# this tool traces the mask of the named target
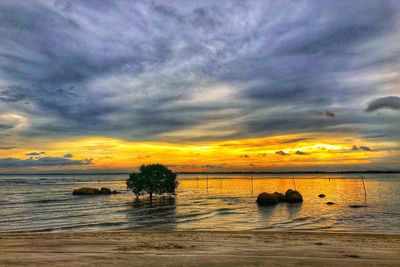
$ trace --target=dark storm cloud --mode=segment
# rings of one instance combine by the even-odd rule
[[[315,114],[319,116],[323,116],[333,118],[335,117],[335,114],[334,113],[329,111],[324,111],[326,112],[316,112]]]
[[[367,108],[366,111],[367,112],[371,112],[376,111],[382,109],[389,109],[396,110],[400,111],[400,97],[394,96],[386,96],[388,97],[384,97],[375,99],[369,103]]]
[[[283,156],[289,155],[289,154],[281,150],[280,151],[276,151],[275,154]]]
[[[0,146],[0,150],[11,150],[16,148],[18,147],[10,146],[2,146],[1,148]]]
[[[14,168],[23,167],[30,168],[28,167],[50,166],[63,166],[84,165],[88,165],[92,163],[92,159],[76,160],[72,160],[61,157],[43,157],[41,158],[31,158],[27,159],[11,158],[0,158],[0,168]]]
[[[11,129],[15,126],[8,124],[4,124],[0,123],[0,130],[6,130]]]
[[[73,154],[69,153],[63,155],[64,158],[68,158],[69,159],[73,157]]]
[[[361,146],[360,145],[359,150],[364,151],[371,151],[373,150],[366,146]]]
[[[43,154],[47,154],[46,153],[42,151],[43,152],[32,152],[24,154],[27,156],[35,157],[39,156]]]
[[[283,144],[286,144],[295,143],[299,142],[314,139],[312,138],[294,138],[290,139],[284,140],[279,143]]]
[[[372,151],[372,149],[371,149],[367,146],[359,146],[353,145],[352,150],[357,151]]]
[[[187,141],[265,136],[274,133],[280,133],[341,130],[350,132],[354,130],[351,125],[360,125],[360,133],[371,136],[377,134],[376,129],[384,129],[391,139],[398,131],[393,124],[381,125],[384,120],[363,117],[364,104],[383,84],[390,89],[400,77],[385,77],[387,70],[398,69],[400,52],[398,36],[399,4],[395,1],[309,1],[298,3],[290,1],[185,1],[184,5],[179,1],[59,1],[0,1],[0,111],[21,114],[29,119],[29,126],[19,133],[24,136],[100,135],[121,137],[129,139],[173,140],[162,136],[169,133],[201,127],[221,134],[214,135],[178,136],[173,141]],[[396,100],[384,99],[368,106],[367,111],[389,108],[397,109]],[[0,130],[12,130],[9,125],[0,121]],[[369,78],[371,72],[377,77]]]

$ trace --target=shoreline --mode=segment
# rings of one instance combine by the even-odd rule
[[[256,266],[273,264],[279,266],[303,265],[308,266],[400,266],[400,234],[355,233],[279,231],[192,231],[177,230],[171,231],[126,230],[122,231],[84,232],[45,232],[23,233],[0,233],[0,266],[26,265],[33,266],[94,266],[110,266],[115,265],[146,266]]]
[[[201,230],[193,229],[195,230],[177,229],[163,229],[133,228],[131,229],[109,230],[101,230],[97,231],[91,230],[87,231],[61,230],[48,230],[26,231],[4,232],[0,232],[0,237],[17,236],[22,236],[27,235],[31,236],[44,234],[53,235],[61,235],[65,234],[67,235],[76,234],[89,235],[102,233],[107,234],[116,234],[135,233],[139,234],[154,233],[173,233],[171,232],[180,233],[211,233],[221,234],[228,233],[236,233],[255,234],[259,233],[266,234],[284,234],[325,235],[343,235],[366,236],[370,235],[375,236],[389,236],[400,237],[400,233],[390,232],[369,232],[339,231],[322,229],[324,230],[298,230],[294,229],[282,230],[255,229],[241,230]]]

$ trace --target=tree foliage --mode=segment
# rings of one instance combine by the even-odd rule
[[[159,164],[151,164],[149,165],[142,165],[140,168],[138,173],[131,173],[128,178],[126,182],[127,188],[131,190],[136,196],[140,196],[146,194],[146,193],[150,195],[150,200],[152,200],[153,195],[163,195],[161,194],[175,195],[175,191],[179,183],[176,180],[177,174],[168,169],[166,166]]]

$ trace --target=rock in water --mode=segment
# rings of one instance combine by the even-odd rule
[[[324,194],[319,194],[319,197],[322,198],[323,198],[327,196]]]
[[[348,207],[353,208],[363,208],[368,206],[365,205],[351,205]]]
[[[298,203],[303,202],[303,200],[302,195],[298,191],[290,189],[289,188],[285,194],[285,201],[289,203]]]
[[[276,198],[274,194],[269,194],[271,193],[262,192],[264,193],[259,194],[257,198],[257,204],[263,206],[267,206],[274,205],[278,203],[278,199]]]
[[[285,195],[283,193],[275,192],[272,194],[278,201],[279,202],[284,202],[285,200]]]
[[[334,205],[334,203],[332,202],[328,202],[325,204],[330,205]]]
[[[122,193],[116,190],[114,190],[110,193],[115,194],[120,194]]]
[[[104,187],[100,189],[100,194],[102,194],[107,195],[112,193],[111,189],[107,188],[104,188]]]
[[[100,193],[99,189],[95,188],[84,187],[82,188],[76,189],[73,191],[73,195],[96,195]]]

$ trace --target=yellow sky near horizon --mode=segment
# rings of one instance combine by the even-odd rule
[[[25,144],[23,149],[13,149],[0,151],[0,157],[10,157],[22,159],[30,158],[25,154],[33,152],[46,152],[37,157],[62,157],[70,152],[73,156],[71,160],[93,159],[90,165],[77,165],[57,167],[58,170],[133,170],[142,164],[159,163],[168,165],[176,171],[207,171],[238,171],[299,170],[326,170],[340,166],[344,169],[369,169],[373,168],[372,164],[388,157],[388,152],[385,148],[395,145],[390,142],[370,143],[355,135],[351,136],[338,134],[324,135],[310,133],[306,134],[279,135],[277,136],[243,139],[185,144],[168,143],[164,142],[131,142],[115,138],[99,137],[72,138],[61,140],[43,140],[39,143],[35,142]],[[41,166],[32,168],[39,171],[49,169],[49,167]],[[361,147],[365,149],[356,149],[352,146]],[[367,146],[371,151],[365,150]]]

